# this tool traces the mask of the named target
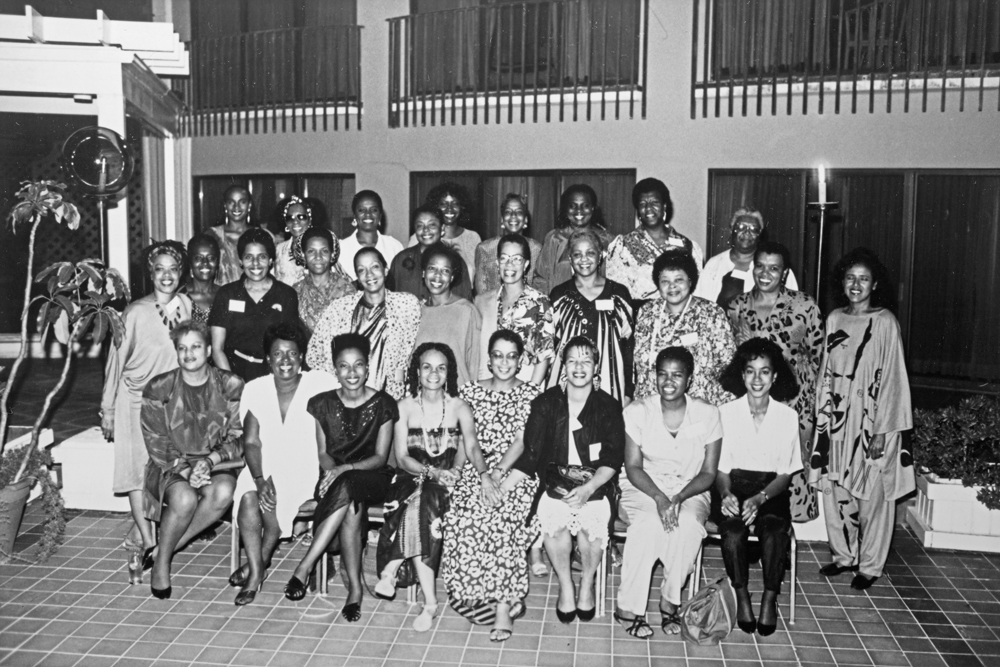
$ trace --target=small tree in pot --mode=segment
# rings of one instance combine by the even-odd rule
[[[14,535],[7,535],[8,542],[0,542],[0,557],[11,557],[10,553],[31,484],[35,479],[41,484],[44,514],[43,532],[34,561],[44,561],[58,548],[65,530],[64,508],[61,495],[49,476],[50,456],[48,451],[38,451],[39,435],[50,414],[54,400],[64,387],[74,358],[73,345],[92,332],[93,343],[100,345],[109,332],[116,347],[122,343],[124,326],[120,313],[109,304],[119,299],[129,299],[128,289],[120,274],[96,259],[55,263],[42,270],[32,281],[35,236],[42,221],[51,216],[58,223],[64,223],[71,229],[77,229],[80,222],[79,212],[73,204],[64,201],[65,185],[52,181],[24,182],[16,195],[20,200],[10,212],[9,221],[15,233],[30,224],[27,271],[21,322],[20,348],[0,401],[0,497],[20,498],[20,506],[0,507],[0,520]],[[42,302],[38,320],[38,329],[43,341],[51,327],[58,341],[68,347],[59,379],[47,395],[32,427],[30,443],[22,449],[5,452],[8,432],[9,398],[29,346],[27,321],[30,309],[35,302]],[[31,297],[32,282],[43,285],[43,293]]]

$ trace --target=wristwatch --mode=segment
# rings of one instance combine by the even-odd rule
[[[764,502],[767,502],[769,499],[769,497],[765,490],[759,491],[759,495],[762,495],[764,499]]]

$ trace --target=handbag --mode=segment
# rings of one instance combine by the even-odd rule
[[[705,646],[717,645],[729,635],[735,625],[736,617],[736,601],[735,592],[727,576],[723,576],[699,590],[694,597],[683,604],[679,612],[681,633],[685,640],[694,645]]]
[[[594,469],[583,465],[561,464],[550,462],[546,469],[545,482],[546,492],[551,498],[561,499],[574,489],[590,481],[596,473]],[[596,500],[604,498],[606,493],[604,485],[593,493],[589,500]]]

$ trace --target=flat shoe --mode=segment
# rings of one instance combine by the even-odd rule
[[[509,615],[512,620],[517,620],[521,618],[525,615],[527,610],[524,602],[519,600],[511,604],[509,612]]]
[[[568,624],[573,622],[577,616],[577,609],[567,612],[562,611],[556,608],[556,615],[559,621],[564,624]]]
[[[154,597],[161,600],[165,600],[170,599],[172,592],[172,586],[169,586],[163,589],[159,589],[151,585],[151,592]]]
[[[613,614],[613,618],[623,627],[628,635],[639,639],[648,640],[654,633],[644,617],[638,616],[631,618],[624,617],[616,610]]]
[[[391,600],[395,599],[397,591],[396,586],[396,576],[385,574],[379,580],[376,584],[373,590],[376,597],[385,600]]]
[[[286,598],[293,601],[297,601],[302,599],[305,597],[307,590],[306,584],[293,575],[284,588],[284,594]]]
[[[757,632],[760,636],[764,637],[769,636],[774,633],[776,629],[776,625],[769,625],[758,623],[757,626]]]
[[[866,590],[874,584],[878,577],[868,577],[865,575],[859,573],[856,574],[851,583],[851,588],[857,590]]]
[[[512,630],[506,629],[491,629],[489,636],[490,641],[494,643],[500,643],[504,642],[512,636]]]
[[[538,562],[531,564],[530,568],[531,572],[534,577],[541,578],[545,577],[549,575],[550,571],[547,565],[543,562]]]
[[[579,620],[583,622],[587,622],[592,621],[596,614],[596,607],[587,610],[576,608],[576,615]]]
[[[430,630],[433,624],[433,620],[438,608],[438,604],[428,605],[424,604],[421,612],[413,622],[413,629],[418,632],[426,632]]]
[[[856,572],[858,568],[856,565],[846,566],[840,565],[836,563],[830,563],[825,565],[819,569],[819,573],[824,576],[830,577],[839,575],[845,572]]]
[[[672,612],[667,612],[661,609],[661,630],[668,635],[675,635],[680,633],[682,622],[678,609]],[[675,633],[668,630],[673,627],[677,627]]]

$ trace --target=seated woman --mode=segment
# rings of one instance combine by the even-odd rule
[[[486,464],[477,443],[472,411],[464,400],[457,398],[456,363],[451,349],[441,343],[425,343],[415,350],[408,369],[408,396],[399,401],[399,419],[395,428],[394,449],[398,467],[385,507],[384,522],[379,538],[376,563],[380,579],[375,588],[376,595],[385,599],[394,599],[397,586],[407,587],[419,582],[424,596],[423,608],[412,627],[420,633],[429,630],[438,607],[435,589],[436,576],[443,546],[442,522],[449,505],[450,490],[458,480],[465,462],[469,460],[479,475],[483,500],[491,507],[499,501],[499,489]]]
[[[242,427],[238,410],[244,382],[235,374],[210,366],[211,350],[207,328],[203,323],[188,322],[177,325],[170,333],[176,349],[179,368],[153,377],[143,391],[140,412],[141,428],[150,459],[147,464],[144,502],[147,519],[160,522],[159,543],[152,555],[155,559],[150,583],[153,597],[169,599],[171,595],[170,571],[173,554],[197,535],[221,518],[232,502],[236,479],[234,470],[212,471],[223,462],[237,460],[242,454]]]
[[[472,409],[477,431],[477,440],[494,481],[500,485],[501,501],[492,507],[483,500],[480,476],[472,466],[465,467],[453,493],[451,507],[445,518],[445,540],[442,569],[451,607],[476,624],[494,623],[489,638],[494,642],[504,642],[511,636],[514,620],[524,613],[529,584],[524,554],[537,533],[526,522],[538,485],[537,480],[512,467],[524,450],[524,427],[530,411],[530,402],[540,393],[537,385],[517,379],[524,342],[513,331],[499,330],[491,336],[489,351],[492,378],[462,385],[459,395]]]
[[[533,400],[524,438],[525,451],[513,467],[521,473],[539,478],[540,487],[537,513],[546,551],[559,581],[556,616],[563,623],[569,623],[578,617],[582,621],[592,620],[596,611],[595,575],[608,543],[608,528],[624,454],[624,427],[621,404],[607,393],[594,387],[595,374],[600,362],[596,344],[580,335],[568,341],[563,351],[563,364],[567,381],[565,385],[551,388]],[[579,548],[582,567],[579,596],[575,595],[571,569],[574,536]]]
[[[752,338],[739,346],[734,358],[721,377],[722,384],[740,398],[719,407],[724,437],[712,501],[711,519],[717,524],[723,541],[722,554],[728,576],[736,592],[738,625],[745,632],[768,636],[776,630],[777,608],[776,601],[784,576],[791,518],[789,486],[792,475],[803,468],[799,448],[798,415],[794,409],[779,402],[793,398],[799,390],[794,375],[777,344],[762,338]],[[748,586],[748,539],[751,532],[759,539],[764,583],[759,624],[754,616]]]
[[[704,526],[710,507],[708,490],[715,481],[721,446],[722,430],[718,408],[686,394],[696,367],[692,354],[684,347],[668,347],[657,354],[655,382],[657,393],[633,401],[624,411],[626,438],[625,468],[628,479],[622,481],[621,505],[629,521],[615,618],[630,636],[646,640],[654,633],[645,619],[653,565],[660,560],[664,569],[660,595],[661,627],[667,635],[681,632],[677,612],[685,580],[694,568],[694,561],[706,533]]]
[[[307,579],[315,564],[338,533],[349,589],[342,615],[349,623],[360,620],[363,589],[361,574],[363,534],[368,506],[385,501],[393,471],[387,464],[394,424],[398,417],[395,401],[386,393],[366,386],[370,348],[368,340],[359,334],[350,333],[336,336],[331,343],[335,373],[341,385],[339,389],[318,394],[309,399],[306,410],[314,419],[319,462],[323,472],[315,493],[319,501],[314,514],[314,537],[308,551],[296,567],[284,590],[285,596],[292,601],[305,597]]]
[[[234,600],[239,607],[254,602],[279,539],[283,534],[291,536],[294,520],[302,503],[312,499],[311,489],[302,483],[302,475],[316,468],[316,427],[307,410],[308,401],[316,394],[332,390],[336,385],[334,377],[322,371],[303,371],[302,365],[306,347],[306,334],[297,324],[280,323],[270,326],[265,332],[262,350],[272,373],[247,383],[241,399],[240,413],[244,429],[244,455],[248,472],[239,477],[235,496],[238,504],[237,523],[250,562],[229,576],[230,585],[243,588]]]

